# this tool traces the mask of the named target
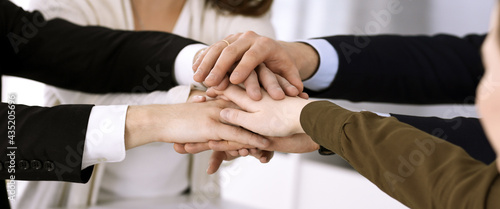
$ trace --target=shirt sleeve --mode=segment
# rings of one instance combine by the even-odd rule
[[[126,114],[128,106],[126,105],[117,105],[115,106],[94,106],[91,111],[87,128],[82,161],[82,170],[94,164],[105,162],[121,162],[125,157],[125,148],[124,139]]]
[[[192,69],[193,60],[197,52],[202,49],[208,47],[207,45],[203,44],[192,44],[185,47],[180,51],[175,60],[174,67],[174,72],[176,81],[180,85],[189,85],[193,84],[198,85],[202,85],[193,79],[194,73]]]
[[[314,48],[318,52],[319,56],[319,65],[318,69],[314,75],[310,78],[304,81],[303,82],[304,86],[309,89],[315,91],[320,91],[325,89],[329,87],[333,81],[338,71],[339,61],[337,52],[331,44],[327,41],[323,39],[313,39],[309,40],[305,40],[299,41],[308,44]]]
[[[414,127],[399,121],[393,117],[384,118],[369,112],[351,112],[329,102],[311,102],[303,108],[300,118],[304,131],[317,143],[341,156],[359,172],[386,193],[410,208],[500,208],[500,177],[495,162],[487,165],[470,157],[462,148],[424,132]]]

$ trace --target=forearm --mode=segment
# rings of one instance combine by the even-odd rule
[[[149,93],[138,93],[134,94],[130,93],[120,93],[98,94],[94,94],[75,91],[52,87],[49,88],[47,94],[54,94],[61,104],[84,104],[107,105],[136,105],[159,104],[170,104],[186,102],[190,92],[190,86],[178,86],[166,91],[156,91]]]
[[[95,93],[120,92],[138,93],[149,92],[155,90],[167,90],[178,84],[173,75],[173,66],[178,53],[187,45],[196,42],[172,34],[157,32],[138,32],[116,31],[101,27],[81,27],[60,19],[56,19],[45,22],[39,13],[27,13],[5,1],[1,5],[2,11],[7,10],[1,15],[2,21],[7,22],[2,28],[2,34],[13,34],[19,37],[30,37],[23,41],[11,42],[8,37],[4,35],[0,42],[2,46],[1,63],[3,73],[32,79],[64,88]],[[25,31],[26,24],[23,18],[30,22],[40,22],[39,27],[35,25],[36,33],[28,35]]]
[[[355,113],[346,110],[331,103],[321,102],[313,102],[306,106],[301,113],[301,123],[306,133],[310,135],[315,142],[329,149],[343,157],[357,170],[384,191],[411,208],[459,208],[465,206],[473,208],[495,208],[500,206],[500,201],[496,198],[499,194],[500,178],[494,163],[488,166],[471,158],[460,148],[398,121],[394,117],[383,118],[369,112]]]
[[[150,109],[145,106],[129,106],[126,116],[125,131],[124,139],[125,141],[125,148],[126,150],[130,149],[150,143],[154,141],[148,128],[152,124],[149,124],[151,117],[152,117]]]

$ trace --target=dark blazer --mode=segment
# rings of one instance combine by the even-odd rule
[[[496,158],[496,154],[486,136],[479,119],[475,118],[458,117],[450,119],[446,119],[435,117],[422,117],[394,114],[390,115],[403,122],[413,126],[427,133],[445,140],[463,148],[470,156],[486,164],[492,163]]]
[[[486,35],[470,35],[463,38],[448,35],[426,36],[410,36],[382,35],[380,36],[334,36],[324,38],[337,50],[339,57],[339,66],[337,75],[329,88],[320,92],[311,92],[310,95],[314,97],[346,99],[352,101],[363,101],[401,103],[411,104],[466,103],[470,104],[474,103],[475,90],[484,72],[480,54],[480,47]]]
[[[26,12],[7,0],[0,0],[0,74],[24,77],[59,87],[95,93],[116,92],[147,92],[155,90],[167,90],[176,85],[173,73],[173,64],[178,52],[186,46],[197,42],[171,34],[156,32],[136,32],[116,31],[100,27],[81,27],[60,19],[45,21],[39,12],[32,13]],[[83,148],[88,120],[92,105],[66,105],[49,108],[18,105],[10,106],[3,102],[0,106],[0,130],[3,140],[0,140],[0,178],[9,179],[14,173],[9,173],[10,159],[9,152],[15,151],[15,180],[51,180],[77,182],[87,182],[92,172],[92,167],[81,170]],[[0,207],[4,209],[8,206],[4,199],[0,199]],[[14,144],[9,146],[8,130],[11,134]],[[14,118],[15,123],[8,120]],[[5,196],[3,190],[0,195]],[[9,150],[8,147],[17,147]]]
[[[317,92],[306,90],[312,97],[343,99],[354,101],[364,101],[415,104],[427,104],[450,103],[470,104],[474,103],[476,88],[484,72],[480,54],[480,48],[486,35],[471,35],[461,38],[448,35],[424,36],[410,36],[383,35],[379,36],[334,36],[325,38],[335,49],[339,56],[339,66],[337,74],[330,87],[323,91]],[[486,137],[478,119],[461,117],[446,120],[434,117],[419,117],[391,114],[397,119],[443,139],[447,140],[463,148],[473,157],[488,164],[495,160],[496,156]]]

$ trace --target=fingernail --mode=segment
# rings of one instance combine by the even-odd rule
[[[200,74],[198,73],[202,70],[199,68],[197,68],[194,74],[195,75]]]
[[[229,112],[227,111],[229,110],[224,109],[222,111],[221,109],[220,115],[222,119],[227,120]]]
[[[234,82],[234,78],[235,79],[239,77],[239,72],[235,72],[233,71],[230,76],[230,83],[234,84],[238,84]]]

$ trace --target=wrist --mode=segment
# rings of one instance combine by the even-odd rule
[[[306,100],[301,98],[296,98],[297,100],[297,102],[295,102],[293,113],[294,113],[294,117],[293,122],[294,120],[293,131],[296,134],[306,133],[305,132],[301,124],[300,119],[301,113],[304,107],[308,104],[314,101],[309,100]]]
[[[125,146],[126,150],[131,149],[135,147],[141,146],[149,143],[154,142],[155,137],[150,136],[151,132],[148,129],[150,123],[151,117],[147,117],[150,115],[148,106],[130,106],[127,110],[125,126]]]
[[[286,45],[290,48],[288,51],[293,52],[292,57],[295,60],[297,68],[298,68],[301,79],[305,80],[313,76],[317,70],[319,65],[319,56],[317,51],[313,47],[306,43],[300,42],[293,42],[291,43],[285,42],[282,43]]]

